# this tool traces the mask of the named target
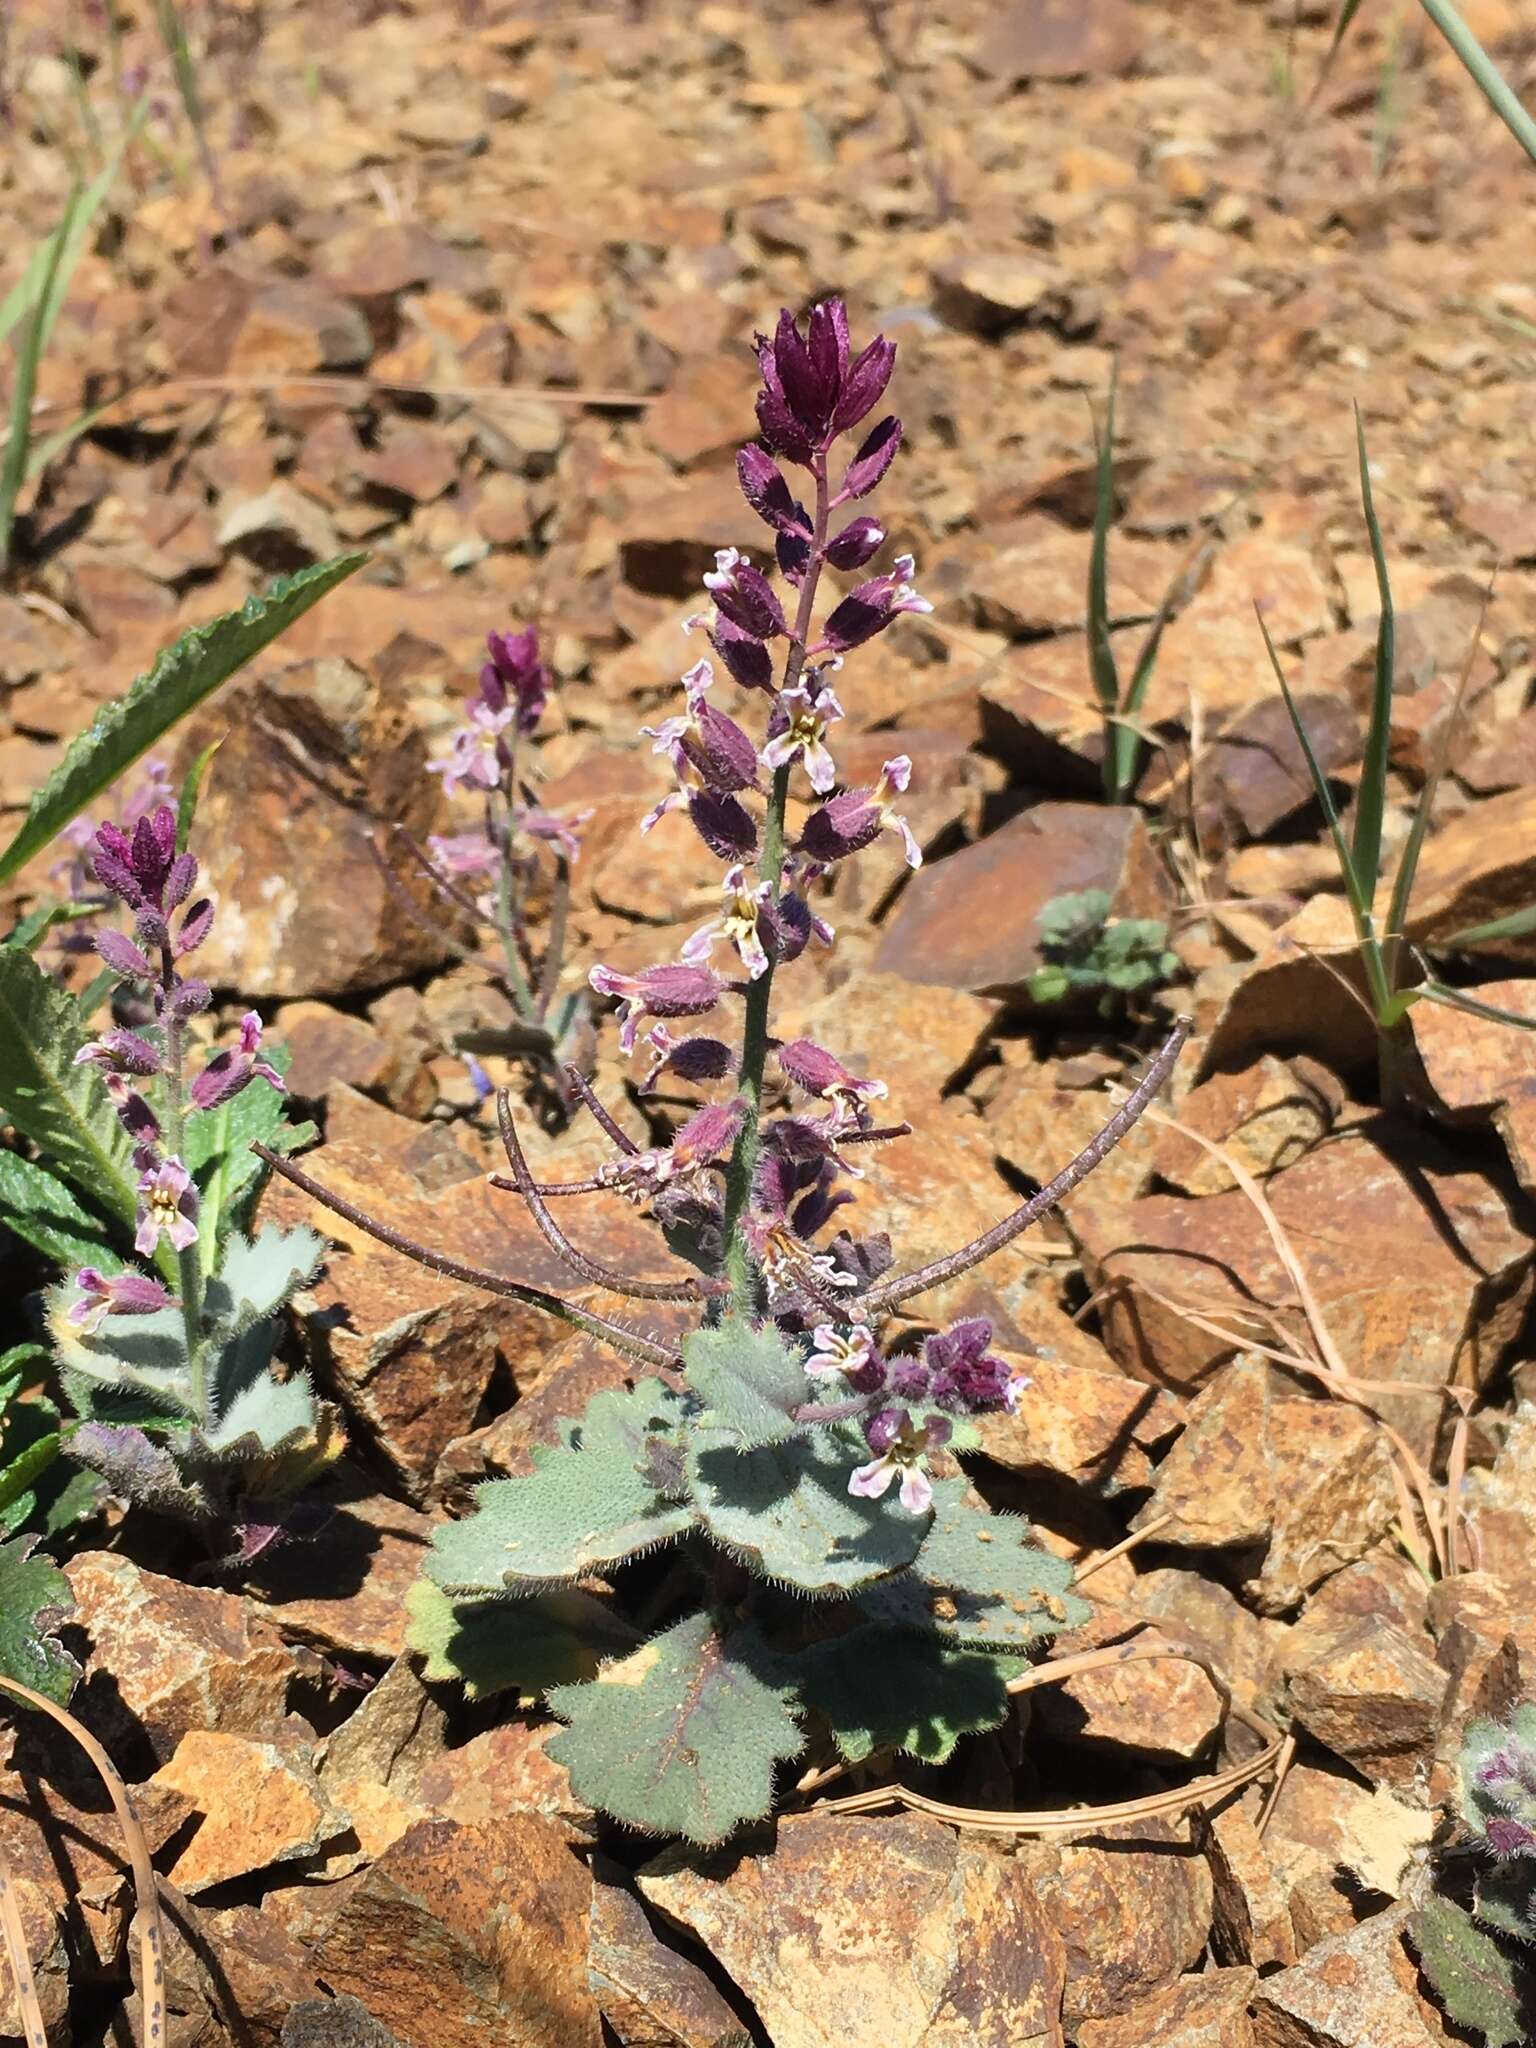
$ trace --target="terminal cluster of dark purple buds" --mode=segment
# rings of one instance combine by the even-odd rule
[[[194,1317],[201,1290],[198,1190],[183,1156],[188,1119],[226,1104],[255,1081],[282,1091],[282,1077],[261,1054],[262,1022],[254,1010],[243,1015],[236,1043],[206,1055],[194,1073],[188,1026],[212,1001],[208,983],[183,973],[183,964],[207,939],[214,923],[213,902],[197,895],[198,862],[177,846],[177,811],[164,802],[140,815],[129,829],[103,823],[84,852],[94,883],[110,902],[132,913],[132,936],[116,928],[97,931],[93,946],[144,1020],[136,1025],[113,1025],[78,1050],[74,1063],[98,1070],[132,1146],[137,1185],[134,1249],[146,1260],[155,1257],[163,1239],[177,1256],[183,1305]],[[69,1321],[88,1333],[107,1316],[151,1313],[178,1303],[161,1280],[133,1269],[109,1276],[89,1266],[77,1273]]]
[[[894,369],[895,346],[880,336],[855,354],[840,299],[813,308],[803,330],[788,310],[758,343],[760,440],[738,455],[741,491],[769,533],[764,562],[727,547],[704,579],[708,607],[684,622],[711,650],[683,673],[681,709],[644,731],[672,780],[639,829],[684,817],[722,869],[719,910],[667,960],[632,971],[596,965],[590,987],[617,1005],[620,1048],[645,1060],[639,1088],[653,1090],[663,1075],[718,1091],[660,1147],[635,1144],[575,1074],[570,1078],[617,1148],[587,1180],[541,1185],[530,1174],[505,1096],[500,1103],[510,1174],[495,1179],[524,1199],[547,1240],[581,1279],[636,1299],[696,1301],[711,1321],[728,1310],[759,1325],[770,1320],[805,1363],[804,1422],[858,1421],[872,1456],[849,1474],[850,1492],[877,1498],[899,1479],[901,1506],[919,1514],[932,1498],[924,1460],[951,1437],[953,1419],[1013,1408],[1028,1382],[990,1349],[990,1325],[973,1319],[929,1338],[917,1356],[882,1349],[881,1320],[908,1299],[957,1277],[1004,1247],[1098,1163],[1166,1079],[1185,1033],[1176,1029],[1127,1103],[1065,1173],[976,1242],[915,1272],[893,1275],[890,1241],[835,1228],[861,1148],[907,1136],[910,1126],[876,1122],[886,1084],[856,1072],[829,1046],[774,1034],[771,998],[777,975],[834,935],[817,904],[825,875],[890,833],[914,869],[923,853],[900,805],[913,777],[910,758],[893,753],[870,786],[843,786],[832,739],[844,711],[846,658],[906,615],[928,611],[908,555],[817,605],[827,572],[857,577],[887,540],[884,525],[864,507],[902,444],[900,420],[875,414]],[[614,1188],[647,1207],[699,1276],[653,1281],[617,1272],[574,1245],[551,1213],[551,1200]],[[518,689],[516,664],[497,661],[444,770],[454,786],[504,787],[515,736],[542,700],[542,688]],[[593,1311],[436,1255],[342,1204],[297,1169],[272,1163],[373,1234],[442,1270],[540,1304],[650,1366],[680,1366],[676,1348]],[[530,634],[503,644],[533,652]]]

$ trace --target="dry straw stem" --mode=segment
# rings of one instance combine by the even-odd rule
[[[155,1875],[148,1844],[121,1777],[104,1748],[90,1732],[69,1713],[23,1683],[0,1675],[0,1688],[47,1715],[79,1744],[104,1782],[123,1833],[135,1890],[139,1956],[138,1981],[144,2024],[141,2048],[160,2048],[165,2038],[165,1994],[162,1928]],[[33,1995],[32,2015],[27,2015],[23,1978],[29,1987],[31,1979],[13,1895],[7,1881],[3,1888],[9,1914],[0,1913],[26,2023],[36,2027],[36,2048],[44,2048],[45,2038]]]
[[[28,1953],[25,1933],[15,1892],[13,1874],[8,1860],[0,1850],[0,1937],[4,1944],[14,1984],[18,2011],[28,2048],[46,2048],[47,2036]]]
[[[1197,1326],[1315,1377],[1330,1395],[1360,1409],[1384,1430],[1395,1456],[1394,1470],[1404,1515],[1403,1542],[1421,1571],[1430,1576],[1428,1565],[1412,1538],[1413,1504],[1404,1483],[1405,1477],[1419,1503],[1440,1576],[1452,1576],[1460,1550],[1448,1527],[1458,1514],[1461,1473],[1455,1472],[1442,1502],[1427,1470],[1394,1427],[1385,1422],[1368,1397],[1372,1394],[1417,1395],[1460,1403],[1464,1420],[1471,1398],[1469,1389],[1412,1382],[1363,1382],[1349,1370],[1325,1320],[1314,1291],[1288,1235],[1259,1183],[1233,1152],[1164,1111],[1150,1106],[1145,1113],[1149,1120],[1184,1136],[1225,1167],[1262,1221],[1301,1306],[1317,1355],[1254,1344],[1240,1334],[1171,1301],[1164,1303]],[[1465,1467],[1464,1431],[1460,1463]]]
[[[1083,1652],[1030,1669],[1009,1683],[1008,1692],[1018,1694],[1097,1671],[1142,1661],[1174,1660],[1190,1663],[1204,1671],[1222,1698],[1227,1714],[1260,1738],[1263,1746],[1253,1757],[1168,1792],[1091,1808],[1066,1808],[1033,1812],[974,1809],[949,1804],[896,1783],[819,1802],[820,1811],[867,1813],[894,1806],[927,1814],[956,1826],[985,1832],[1058,1838],[1100,1833],[1102,1829],[1209,1808],[1279,1766],[1286,1753],[1286,1739],[1259,1716],[1232,1699],[1226,1681],[1208,1660],[1189,1648],[1159,1647],[1135,1642]],[[818,1783],[829,1782],[832,1772],[819,1775]]]

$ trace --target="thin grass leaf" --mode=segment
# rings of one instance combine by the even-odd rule
[[[1373,904],[1380,873],[1381,840],[1386,801],[1388,761],[1395,667],[1395,616],[1382,535],[1375,510],[1362,417],[1357,404],[1355,412],[1360,487],[1379,594],[1380,612],[1376,643],[1373,694],[1357,801],[1352,853],[1358,884],[1368,908]]]
[[[1536,904],[1503,915],[1493,920],[1460,929],[1444,939],[1432,942],[1437,950],[1452,950],[1465,945],[1473,945],[1483,941],[1519,937],[1536,930]]]
[[[1536,1030],[1536,1018],[1527,1017],[1480,1001],[1465,992],[1431,980],[1406,993],[1432,1001],[1442,1006],[1455,1008],[1489,1021],[1515,1026],[1528,1031]]]
[[[15,374],[11,397],[8,433],[0,475],[0,575],[8,568],[17,500],[26,478],[30,446],[30,431],[38,368],[51,324],[48,313],[81,198],[78,188],[71,190],[62,221],[47,244],[48,259],[16,348]]]
[[[80,203],[61,261],[53,292],[44,296],[45,339],[50,336],[94,217],[113,187],[124,152],[147,118],[149,104],[147,92],[135,102],[109,161],[80,194]],[[43,277],[52,262],[48,241],[36,248],[22,275],[0,303],[0,341],[4,341],[39,300]]]
[[[85,433],[89,432],[103,416],[131,393],[124,392],[85,409],[69,424],[32,443],[26,459],[25,481],[31,482],[49,466],[54,459]]]
[[[1364,941],[1369,935],[1369,900],[1363,896],[1350,847],[1345,835],[1328,780],[1316,756],[1292,695],[1266,622],[1257,603],[1255,611],[1274,673],[1308,770],[1312,785],[1332,838],[1339,867],[1359,934]]]
[[[214,757],[223,743],[225,735],[220,735],[201,751],[184,778],[178,799],[177,814],[176,848],[179,853],[186,850],[203,784]]]
[[[1536,125],[1450,0],[1420,0],[1424,10],[1444,36],[1484,97],[1531,159],[1536,163]]]
[[[34,798],[18,834],[0,857],[0,883],[12,876],[163,737],[165,733],[368,558],[359,551],[278,580],[264,596],[252,596],[242,608],[184,634],[121,698],[103,707],[89,729],[73,743],[60,764]]]
[[[1108,536],[1114,510],[1114,479],[1113,448],[1118,372],[1118,364],[1112,370],[1102,433],[1096,426],[1097,487],[1087,593],[1087,630],[1092,681],[1103,712],[1111,715],[1120,709],[1120,686],[1118,670],[1110,640],[1107,589]],[[1112,774],[1112,763],[1106,758],[1106,775]]]

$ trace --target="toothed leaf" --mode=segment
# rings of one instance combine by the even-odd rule
[[[548,1754],[568,1769],[574,1791],[591,1804],[643,1831],[676,1833],[702,1845],[723,1841],[742,1824],[767,1814],[772,1802],[775,1762],[797,1755],[802,1745],[789,1689],[765,1674],[772,1666],[755,1631],[741,1628],[722,1640],[705,1615],[695,1613],[602,1672],[591,1684],[557,1687],[549,1696],[550,1708],[570,1725],[550,1742]]]
[[[771,1326],[756,1331],[741,1317],[731,1316],[716,1327],[697,1330],[684,1339],[682,1349],[687,1380],[705,1404],[702,1424],[731,1432],[741,1449],[750,1449],[790,1439],[802,1433],[791,1412],[810,1398],[803,1365]]]
[[[1008,1712],[1008,1694],[998,1658],[979,1651],[950,1647],[911,1633],[866,1627],[814,1646],[786,1661],[803,1704],[824,1714],[842,1757],[861,1763],[877,1750],[893,1748],[934,1763],[946,1761],[963,1735],[998,1726]]]
[[[1475,1891],[1474,1917],[1484,1926],[1525,1943],[1536,1941],[1536,1901],[1530,1864],[1510,1864],[1477,1877]]]
[[[48,1557],[33,1555],[37,1539],[30,1535],[0,1543],[0,1675],[22,1683],[62,1705],[67,1700],[80,1669],[51,1632],[75,1604],[68,1579]]]
[[[1084,1625],[1092,1612],[1087,1602],[1071,1591],[1072,1566],[1030,1541],[1030,1525],[1023,1518],[964,1507],[965,1481],[947,1479],[934,1487],[934,1521],[911,1572],[860,1595],[864,1612],[890,1626],[921,1630],[1003,1651],[1023,1651],[1066,1630]]]
[[[478,1700],[509,1689],[530,1703],[555,1686],[593,1679],[603,1655],[624,1653],[639,1643],[639,1634],[620,1621],[606,1604],[575,1588],[556,1589],[529,1599],[457,1602],[424,1577],[411,1586],[406,1598],[408,1646],[423,1657],[423,1674],[429,1681],[460,1680],[469,1699]]]
[[[228,1237],[217,1273],[209,1280],[205,1297],[205,1315],[224,1338],[236,1337],[274,1316],[277,1310],[314,1276],[325,1254],[324,1242],[306,1226],[284,1231],[271,1224],[264,1226],[254,1242],[235,1232]]]
[[[427,1566],[428,1576],[448,1593],[471,1596],[574,1579],[675,1538],[691,1524],[689,1509],[667,1499],[654,1483],[647,1440],[675,1424],[680,1403],[659,1381],[645,1381],[628,1393],[605,1391],[592,1399],[570,1445],[552,1447],[528,1477],[493,1481],[478,1489],[474,1514],[437,1531]]]
[[[699,1428],[691,1432],[688,1467],[701,1520],[713,1539],[760,1575],[814,1596],[848,1593],[910,1565],[928,1528],[928,1517],[910,1517],[889,1499],[873,1500],[849,1495],[849,1476],[869,1455],[860,1434],[841,1425],[783,1443],[741,1452],[731,1431]]]
[[[1520,2048],[1529,2038],[1523,2021],[1531,1986],[1516,1961],[1456,1903],[1436,1895],[1413,1915],[1409,1929],[1424,1971],[1445,2013],[1456,2025],[1480,2034],[1488,2048]]]

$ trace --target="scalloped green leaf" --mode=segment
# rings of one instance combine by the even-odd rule
[[[860,1763],[880,1749],[895,1749],[933,1763],[946,1761],[963,1735],[999,1726],[1009,1709],[1005,1677],[999,1658],[977,1650],[950,1646],[910,1632],[863,1626],[785,1660],[803,1704],[825,1716],[842,1757]]]
[[[590,1684],[557,1687],[548,1695],[550,1708],[570,1725],[550,1742],[548,1754],[568,1769],[573,1789],[589,1803],[643,1831],[675,1833],[704,1845],[722,1842],[743,1824],[767,1814],[772,1804],[775,1764],[798,1754],[803,1744],[790,1689],[770,1675],[775,1666],[754,1630],[741,1628],[722,1640],[706,1616],[695,1613],[601,1672]]]
[[[1531,2038],[1524,2022],[1531,2009],[1531,1981],[1516,1961],[1456,1903],[1434,1895],[1413,1916],[1408,1926],[1424,1971],[1443,2010],[1456,2025],[1479,2033],[1489,2048],[1519,2048]]]
[[[554,1687],[593,1679],[604,1656],[626,1653],[640,1642],[640,1634],[623,1623],[604,1602],[576,1588],[560,1588],[531,1598],[457,1602],[426,1578],[420,1578],[406,1594],[407,1646],[423,1657],[423,1675],[430,1681],[457,1680],[472,1701],[512,1689],[523,1700],[532,1702]]]
[[[744,1450],[789,1440],[802,1432],[793,1419],[793,1410],[807,1401],[810,1392],[802,1363],[771,1325],[756,1330],[741,1317],[729,1316],[716,1327],[695,1330],[683,1340],[684,1370],[690,1385],[704,1403],[702,1425],[729,1430]]]
[[[16,1680],[62,1705],[67,1700],[80,1669],[52,1633],[58,1622],[75,1604],[68,1579],[47,1556],[33,1556],[37,1538],[27,1536],[0,1543],[0,1675]]]
[[[605,1391],[592,1399],[570,1444],[551,1447],[528,1477],[491,1481],[477,1491],[475,1513],[436,1532],[426,1567],[429,1578],[451,1595],[474,1596],[569,1581],[674,1539],[691,1525],[691,1511],[657,1489],[648,1441],[674,1427],[681,1403],[660,1381],[648,1380],[628,1392]]]
[[[1072,1592],[1073,1566],[1032,1542],[1029,1522],[1018,1516],[988,1513],[963,1506],[966,1482],[952,1478],[934,1488],[934,1522],[910,1573],[860,1595],[864,1611],[887,1626],[932,1632],[958,1641],[1008,1652],[1022,1652],[1062,1632],[1084,1625],[1092,1613],[1087,1601]]]
[[[927,1531],[928,1517],[910,1517],[890,1498],[870,1500],[848,1494],[849,1475],[868,1455],[862,1437],[849,1426],[839,1425],[782,1443],[743,1452],[729,1430],[698,1428],[692,1431],[687,1463],[700,1518],[711,1537],[755,1573],[815,1597],[847,1594],[901,1570],[912,1562]]]
[[[305,1225],[287,1231],[268,1223],[253,1241],[236,1232],[228,1237],[217,1273],[208,1281],[204,1302],[205,1318],[226,1340],[241,1334],[273,1316],[290,1297],[314,1277],[325,1255],[324,1241]]]
[[[0,858],[0,883],[10,878],[195,707],[367,560],[359,551],[276,580],[265,594],[250,597],[241,608],[185,633],[121,697],[103,707],[32,800],[22,826]]]

